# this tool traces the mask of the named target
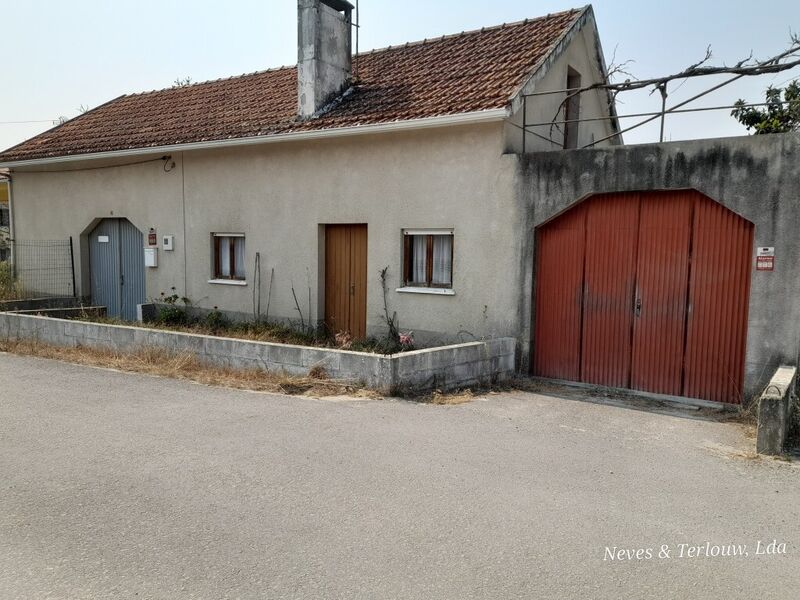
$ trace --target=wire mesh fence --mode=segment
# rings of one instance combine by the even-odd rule
[[[74,260],[72,242],[72,238],[64,240],[13,240],[14,271],[17,279],[18,293],[28,298],[54,296],[75,296]]]

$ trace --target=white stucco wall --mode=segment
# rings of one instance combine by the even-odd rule
[[[383,301],[378,271],[389,265],[391,311],[397,311],[402,329],[416,331],[423,340],[428,332],[447,334],[437,338],[457,339],[461,330],[479,336],[515,334],[520,329],[518,276],[521,241],[514,231],[519,219],[514,190],[516,160],[503,154],[503,126],[498,123],[300,143],[295,142],[221,150],[196,151],[172,156],[176,167],[166,173],[161,161],[129,166],[66,172],[17,172],[14,182],[16,220],[19,239],[62,239],[83,234],[80,254],[75,258],[81,294],[89,293],[86,233],[102,217],[126,217],[145,234],[154,226],[160,236],[175,235],[175,251],[159,250],[159,267],[147,270],[147,296],[176,293],[189,297],[196,306],[252,314],[254,256],[259,251],[262,264],[262,311],[266,307],[270,270],[275,269],[269,318],[298,318],[291,291],[292,282],[307,319],[309,284],[311,288],[311,319],[321,319],[323,270],[322,225],[333,223],[366,223],[368,227],[368,331],[375,333],[382,327]],[[452,228],[454,232],[454,296],[400,293],[402,258],[402,232],[403,228]],[[240,232],[246,235],[247,287],[207,283],[211,275],[211,232]]]

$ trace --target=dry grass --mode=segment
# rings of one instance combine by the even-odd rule
[[[369,338],[362,340],[354,340],[339,336],[330,336],[323,330],[300,331],[291,325],[271,322],[231,322],[222,317],[213,316],[221,313],[213,312],[203,318],[194,318],[184,315],[181,322],[172,322],[160,320],[132,323],[117,318],[87,314],[76,319],[85,322],[143,328],[164,331],[265,342],[347,350],[385,355],[414,349],[413,346],[401,346],[387,338]]]
[[[436,405],[457,405],[467,403],[473,401],[476,396],[472,389],[467,389],[448,392],[435,391],[429,395],[422,398],[421,400],[428,403]]]
[[[375,393],[357,384],[333,380],[310,376],[304,377],[269,372],[259,369],[242,370],[215,366],[203,362],[193,355],[186,353],[174,353],[160,348],[146,347],[134,352],[124,353],[111,350],[84,347],[68,348],[53,346],[39,342],[27,341],[0,341],[0,351],[23,355],[59,360],[75,364],[114,369],[121,371],[139,373],[188,380],[207,385],[255,391],[319,397],[339,395],[347,395],[359,397],[379,397]]]

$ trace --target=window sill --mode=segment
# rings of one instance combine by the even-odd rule
[[[455,294],[454,289],[444,288],[413,287],[402,287],[396,289],[396,292],[403,293],[427,294],[432,295],[454,296]]]
[[[238,280],[216,279],[211,279],[207,281],[210,284],[221,285],[242,286],[246,286],[247,282],[244,280]]]

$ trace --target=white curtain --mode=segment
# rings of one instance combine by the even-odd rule
[[[452,281],[452,259],[453,239],[453,235],[435,235],[433,238],[433,256],[432,283],[439,285],[451,285]]]
[[[219,243],[219,267],[220,271],[218,275],[225,278],[231,278],[230,244],[231,242],[231,237],[223,237],[218,237]]]
[[[412,278],[414,283],[425,283],[427,270],[427,236],[423,235],[415,235],[413,238],[413,261]]]
[[[237,279],[245,279],[245,237],[236,237],[232,238],[234,245],[235,265],[235,272],[234,274]]]

